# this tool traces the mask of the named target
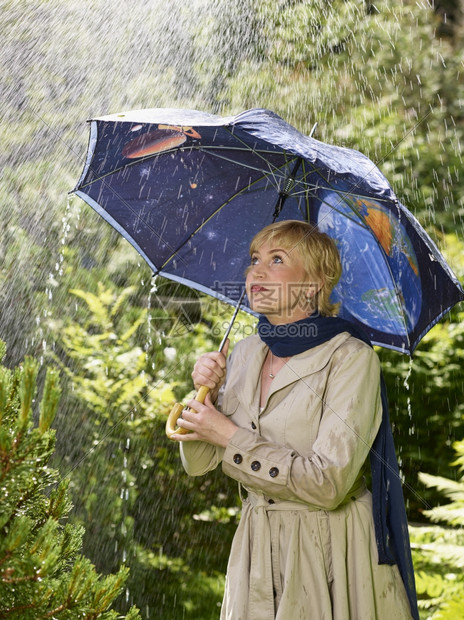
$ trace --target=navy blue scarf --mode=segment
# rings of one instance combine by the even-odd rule
[[[407,519],[393,438],[389,420],[387,394],[384,380],[381,373],[381,395],[383,412],[381,425],[375,440],[370,450],[370,461],[372,477],[373,514],[379,560],[379,564],[397,564],[407,592],[413,618],[419,620],[413,567],[409,539]],[[370,340],[363,331],[351,322],[335,317],[313,316],[293,323],[273,326],[264,315],[260,317],[258,324],[258,333],[261,339],[277,357],[293,356],[324,343],[344,331],[372,346]]]

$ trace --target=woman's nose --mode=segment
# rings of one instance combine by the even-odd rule
[[[266,272],[265,266],[261,263],[258,263],[252,266],[252,272],[254,277],[264,277]]]

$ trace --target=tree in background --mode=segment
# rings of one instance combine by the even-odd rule
[[[2,497],[0,507],[0,617],[21,620],[37,620],[52,618],[72,620],[76,618],[114,620],[118,617],[117,612],[109,610],[113,601],[122,590],[128,575],[128,569],[123,567],[114,575],[103,576],[98,574],[89,560],[81,555],[83,527],[62,523],[72,509],[67,490],[68,485],[48,464],[54,449],[55,433],[50,428],[57,410],[60,393],[57,371],[47,370],[39,410],[38,425],[34,426],[32,419],[36,412],[36,387],[39,364],[29,357],[14,372],[0,365],[0,483]],[[140,617],[134,607],[126,616],[126,620],[135,620]],[[5,346],[0,341],[0,359],[4,358]]]
[[[377,2],[350,0],[317,0],[311,3],[304,0],[260,0],[254,4],[254,36],[247,39],[247,53],[242,51],[231,71],[222,76],[222,88],[218,96],[224,107],[235,110],[258,106],[273,109],[301,131],[308,133],[314,123],[319,122],[315,138],[360,150],[376,162],[392,184],[399,197],[432,232],[435,226],[448,228],[461,224],[464,210],[460,172],[464,124],[464,77],[461,70],[464,53],[462,43],[464,35],[458,2],[439,2],[435,10],[432,5],[402,0],[381,0]],[[224,24],[218,19],[201,26],[219,38]],[[450,24],[453,16],[452,36],[442,36],[444,23]],[[210,49],[210,66],[214,66],[214,49]],[[215,65],[222,66],[219,58]]]

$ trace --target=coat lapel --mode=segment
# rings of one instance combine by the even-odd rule
[[[242,405],[247,410],[254,413],[259,413],[259,408],[261,377],[261,371],[268,349],[266,345],[256,336],[248,338],[247,347],[244,353],[244,362],[240,370],[238,380],[235,384],[235,390],[237,397]]]
[[[265,408],[273,395],[282,391],[283,398],[285,388],[306,377],[321,370],[328,364],[333,353],[338,347],[350,337],[349,333],[344,332],[326,342],[292,357],[281,369],[277,374],[271,385],[266,401]],[[235,389],[238,399],[245,408],[251,412],[259,412],[261,377],[261,368],[269,348],[256,336],[248,339],[246,351],[244,351],[245,357]],[[279,397],[274,397],[274,401],[276,405]]]

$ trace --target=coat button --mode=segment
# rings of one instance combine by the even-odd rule
[[[274,478],[275,477],[279,474],[279,469],[276,467],[272,467],[269,471],[269,473],[270,477]]]
[[[268,504],[272,504],[271,505],[275,503],[276,502],[272,499],[269,499],[268,502]]]
[[[237,453],[233,456],[233,460],[235,464],[241,464],[243,459],[241,455]]]
[[[254,471],[258,471],[261,467],[261,463],[258,461],[253,461],[251,464],[251,469]]]
[[[257,428],[254,422],[251,422],[251,428],[254,430]]]

